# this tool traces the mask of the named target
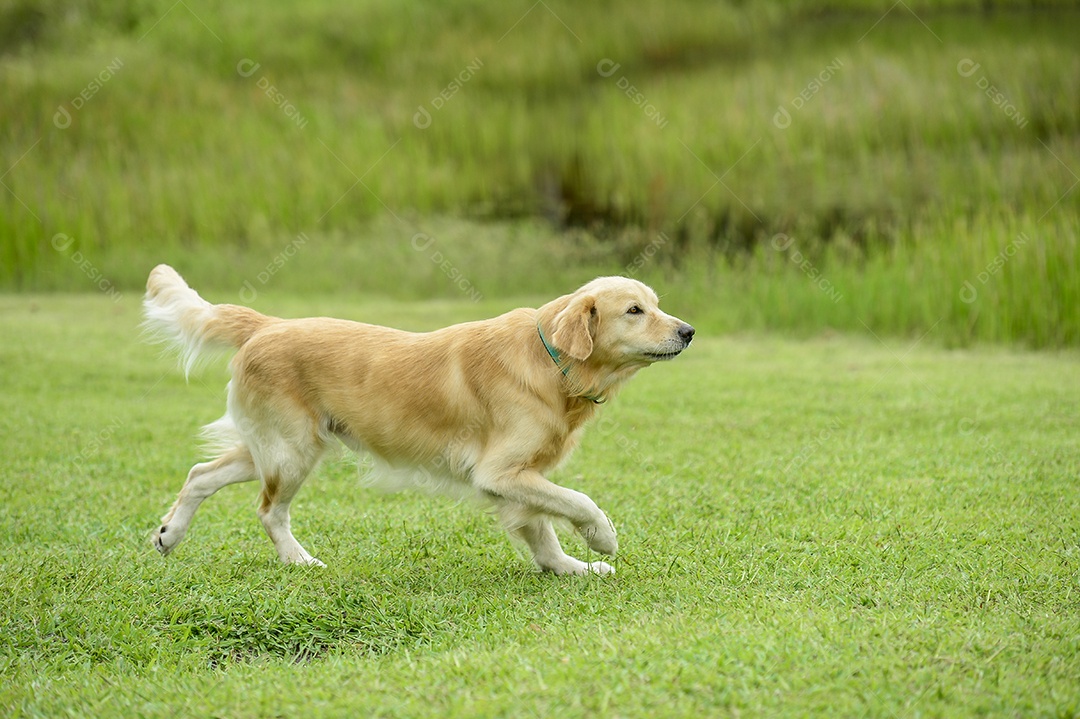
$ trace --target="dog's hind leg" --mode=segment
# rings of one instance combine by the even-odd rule
[[[247,447],[240,445],[231,449],[213,461],[197,464],[192,468],[180,493],[172,508],[161,520],[161,524],[153,533],[152,540],[156,549],[163,555],[169,554],[182,540],[196,511],[202,502],[220,489],[230,484],[254,480],[256,475],[252,457]]]
[[[587,563],[565,554],[553,528],[551,521],[545,518],[535,518],[512,530],[513,534],[524,541],[529,546],[538,567],[542,570],[552,572],[557,575],[571,574],[576,575],[585,575],[591,573],[602,575],[616,572],[612,566],[602,561]]]
[[[291,531],[290,503],[321,456],[322,448],[313,446],[306,452],[290,451],[287,459],[260,470],[262,485],[258,515],[281,560],[286,563],[326,566],[306,551],[294,537]]]

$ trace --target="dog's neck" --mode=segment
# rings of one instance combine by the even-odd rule
[[[547,339],[539,322],[537,322],[537,329],[539,337],[549,355],[565,377],[569,378],[570,362],[564,361],[559,352]],[[601,404],[606,402],[606,397],[586,394],[581,397],[596,404]]]

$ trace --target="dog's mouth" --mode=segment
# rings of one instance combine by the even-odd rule
[[[673,340],[663,343],[652,351],[645,351],[641,355],[650,362],[654,362],[665,361],[673,359],[682,353],[689,346],[690,342],[688,339],[683,341],[677,340]]]
[[[644,356],[651,361],[664,361],[673,359],[678,356],[682,352],[684,348],[680,348],[680,349],[663,352],[648,352],[644,353]]]

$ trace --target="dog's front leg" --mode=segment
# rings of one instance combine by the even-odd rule
[[[552,483],[535,470],[527,469],[511,472],[486,474],[480,471],[475,480],[481,490],[497,498],[526,507],[530,512],[564,518],[570,521],[594,551],[613,556],[617,550],[617,540],[614,525],[592,499],[583,493],[568,489]]]
[[[603,575],[616,572],[612,566],[602,561],[584,562],[566,554],[561,546],[549,519],[540,517],[531,519],[512,530],[513,534],[524,541],[532,552],[534,560],[541,570],[551,572],[557,575],[585,575],[591,573]]]

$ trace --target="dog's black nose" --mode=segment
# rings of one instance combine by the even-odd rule
[[[688,324],[684,324],[679,327],[678,332],[679,337],[686,343],[689,344],[695,333],[695,329]]]

